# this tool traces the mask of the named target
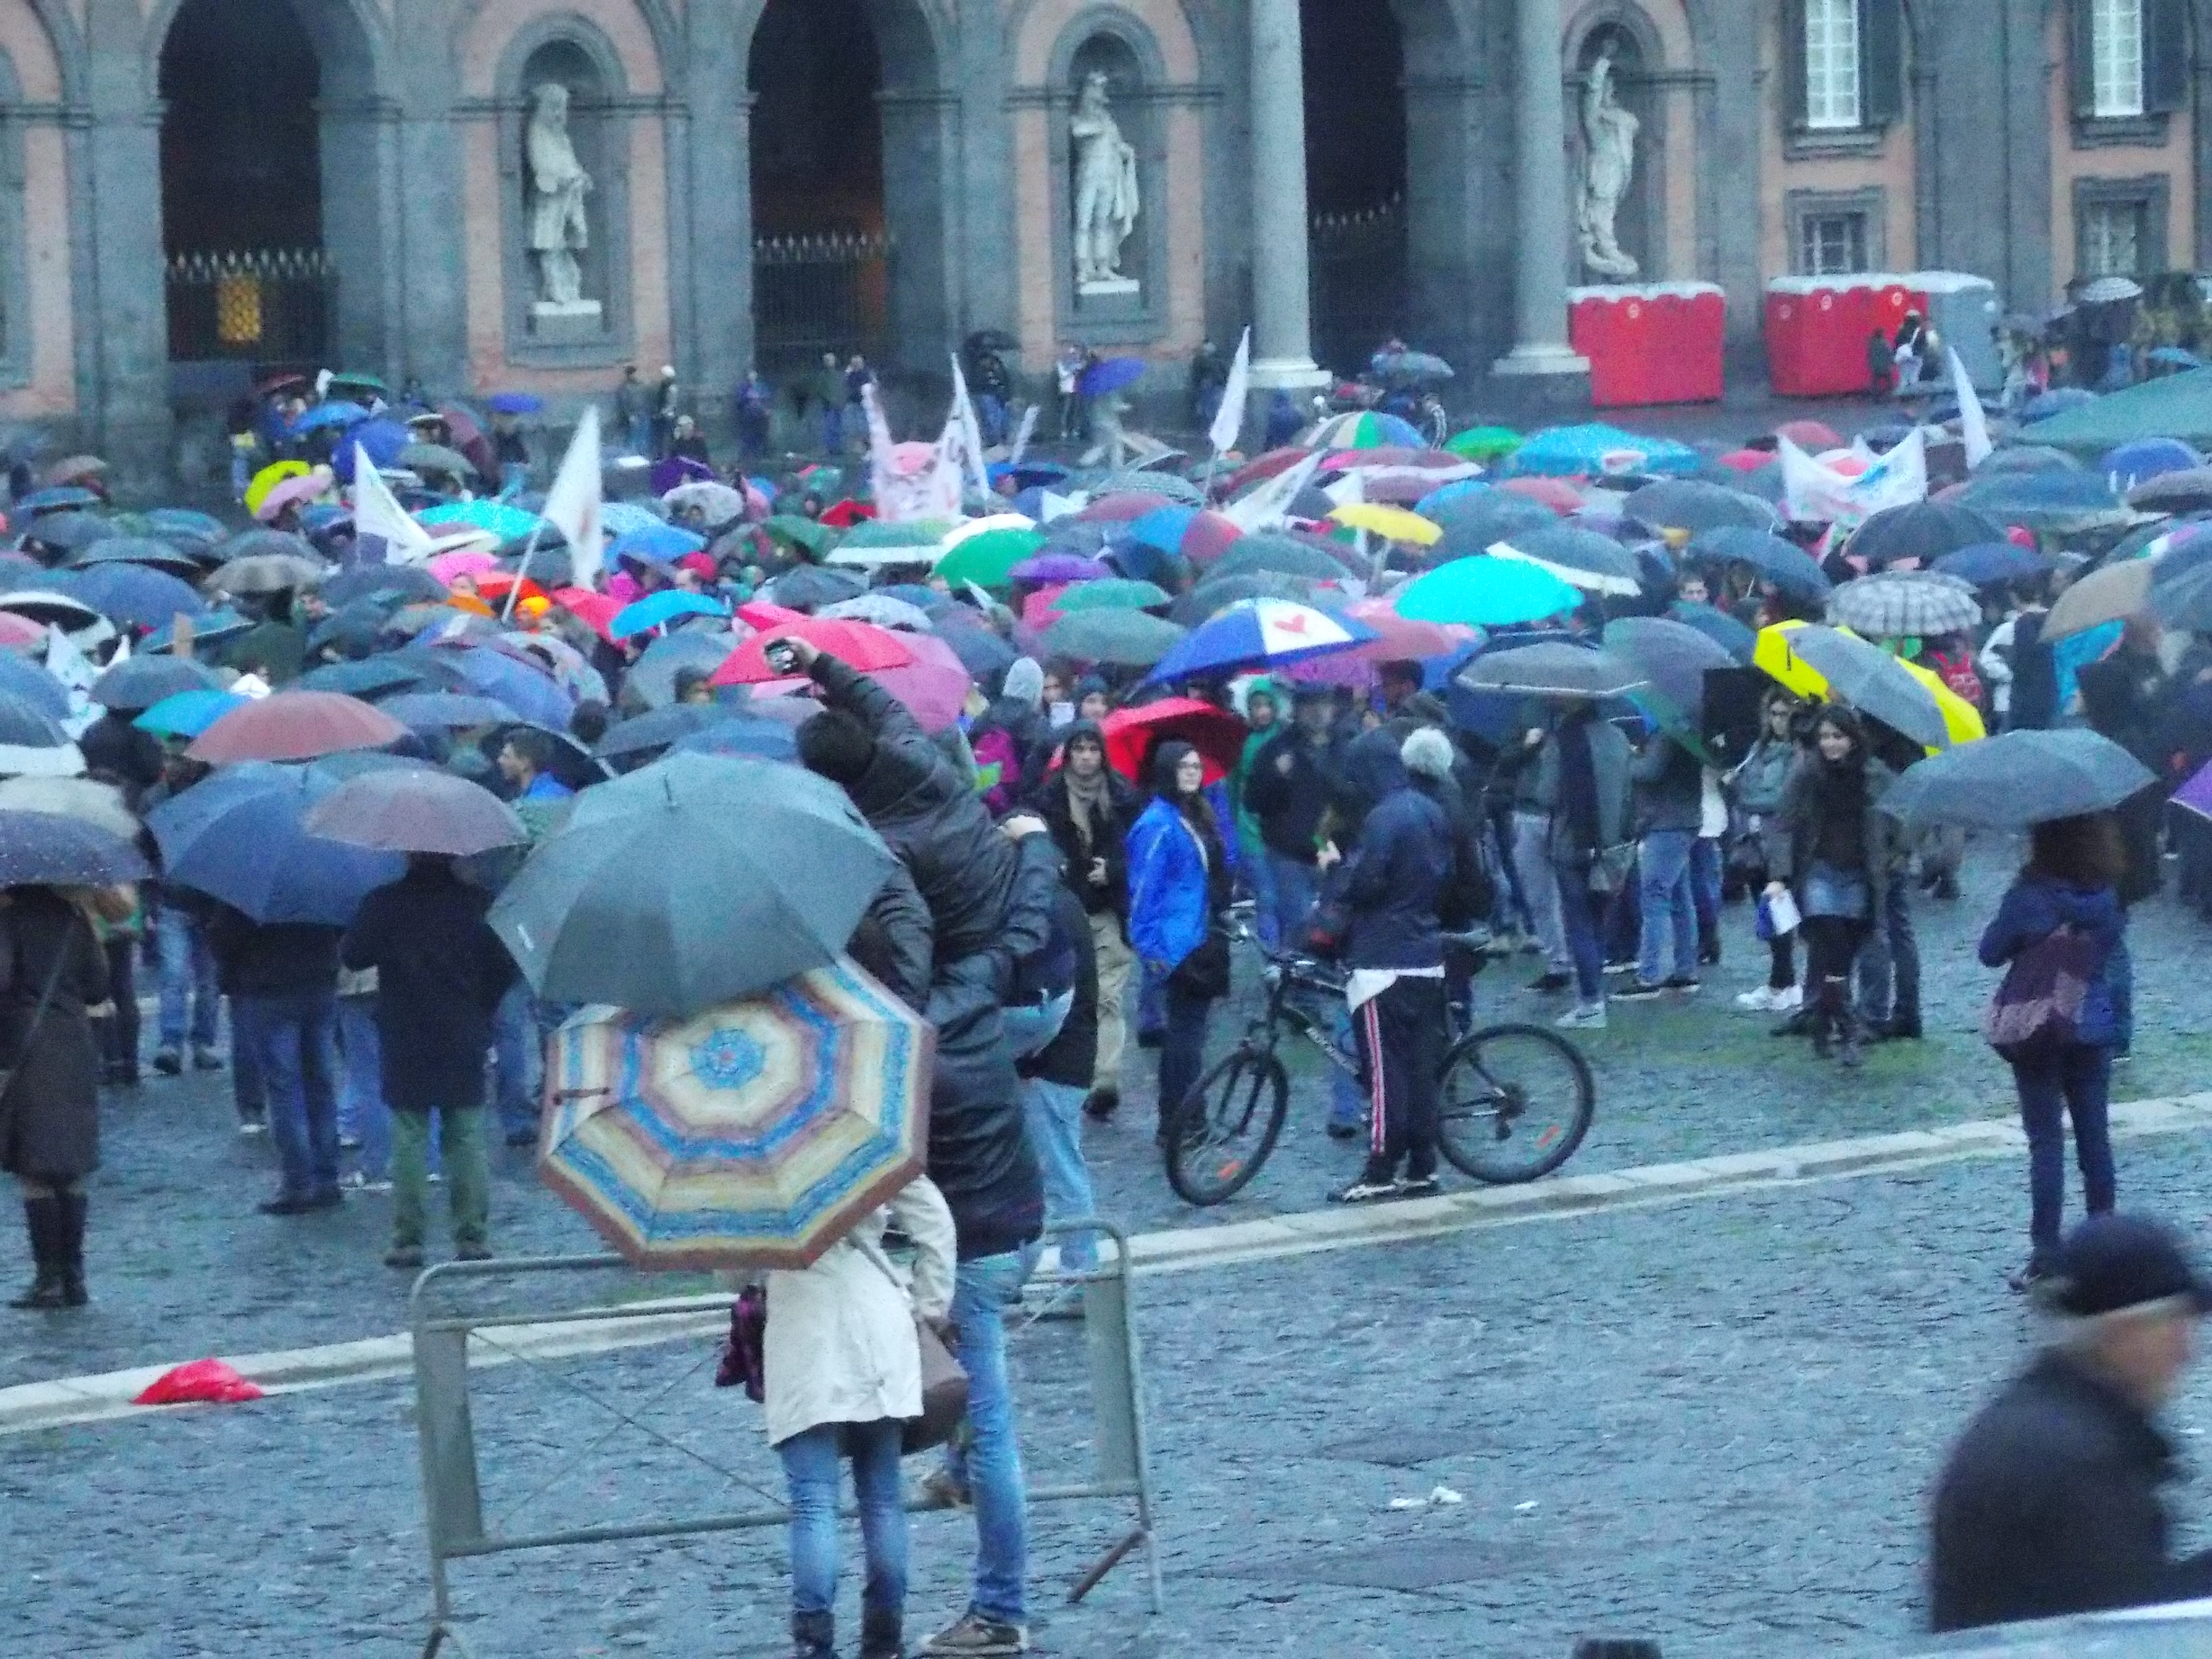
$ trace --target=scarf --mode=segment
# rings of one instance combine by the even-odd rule
[[[1110,787],[1106,768],[1103,764],[1097,773],[1087,782],[1079,777],[1071,768],[1063,773],[1073,821],[1086,846],[1094,844],[1097,837],[1094,824],[1094,813],[1099,823],[1107,823],[1110,817]]]

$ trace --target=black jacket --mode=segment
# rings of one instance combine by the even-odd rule
[[[367,896],[344,937],[340,954],[347,969],[378,970],[375,1017],[381,1048],[381,1075],[386,1103],[395,1110],[416,1112],[479,1107],[483,1102],[484,1056],[491,1041],[493,1012],[518,971],[485,919],[490,896],[461,880],[447,866],[424,866]]]
[[[1244,803],[1258,820],[1264,844],[1270,852],[1310,866],[1316,859],[1316,835],[1337,787],[1344,749],[1334,737],[1316,748],[1294,724],[1281,735],[1270,740],[1255,758],[1244,790]],[[1287,753],[1293,760],[1288,776],[1280,770],[1279,760]]]
[[[1024,997],[1051,997],[1072,991],[1070,1008],[1055,1039],[1039,1052],[1017,1063],[1019,1076],[1064,1086],[1090,1088],[1095,1075],[1098,1032],[1097,976],[1094,946],[1086,911],[1073,887],[1065,880],[1054,897],[1053,938],[1048,945],[1018,968],[1018,992]]]
[[[874,682],[826,653],[816,659],[811,672],[830,706],[844,710],[866,724],[875,736],[875,754],[865,773],[847,789],[854,804],[910,873],[933,919],[935,962],[941,966],[995,945],[1012,896],[1018,864],[1016,848],[994,825],[981,797],[896,699]]]
[[[1699,760],[1680,744],[1662,734],[1656,737],[1632,764],[1631,775],[1634,783],[1634,817],[1638,836],[1658,830],[1686,831],[1695,836],[1703,821],[1703,769]]]
[[[1342,900],[1349,915],[1342,960],[1352,968],[1436,968],[1443,962],[1437,909],[1455,866],[1454,841],[1446,813],[1437,801],[1413,787],[1388,733],[1377,732],[1357,741],[1349,750],[1345,768],[1347,786],[1376,803],[1366,811],[1340,872],[1333,872],[1330,890]]]
[[[1978,1413],[1954,1449],[1938,1484],[1935,1504],[1930,1592],[1932,1628],[1945,1631],[2212,1595],[2212,1553],[2175,1562],[2168,1555],[2168,1518],[2158,1489],[2174,1476],[2172,1448],[2142,1410],[2066,1355],[2045,1354]]]
[[[1135,788],[1109,768],[1106,771],[1107,799],[1104,824],[1093,814],[1093,836],[1086,840],[1076,823],[1066,788],[1064,768],[1048,774],[1030,803],[1045,823],[1067,866],[1069,884],[1076,890],[1088,915],[1112,912],[1126,922],[1129,902],[1125,838],[1144,805]],[[1086,732],[1096,736],[1097,726],[1085,721],[1068,729],[1067,738]],[[1094,862],[1103,859],[1105,866],[1103,884],[1089,880]]]
[[[216,962],[220,989],[233,996],[279,996],[317,994],[335,994],[339,966],[338,945],[343,930],[337,927],[307,923],[260,924],[228,905],[216,904],[208,923],[210,945]]]

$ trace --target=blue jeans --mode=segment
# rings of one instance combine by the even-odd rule
[[[240,1120],[263,1121],[267,1115],[268,1095],[259,1034],[256,998],[232,998],[230,1029],[232,1079],[235,1109]]]
[[[339,1113],[340,1135],[360,1141],[360,1170],[366,1178],[380,1182],[389,1176],[392,1142],[392,1117],[382,1091],[380,1035],[374,1020],[375,998],[368,996],[341,997],[338,1005],[338,1032],[343,1067]]]
[[[1081,1142],[1082,1109],[1088,1092],[1086,1086],[1062,1085],[1032,1078],[1024,1083],[1024,1109],[1029,1139],[1040,1163],[1048,1219],[1056,1224],[1096,1215],[1095,1196]],[[1064,1237],[1060,1245],[1062,1266],[1070,1272],[1089,1272],[1097,1265],[1095,1236],[1086,1233]]]
[[[1692,844],[1689,861],[1689,877],[1701,956],[1717,945],[1723,887],[1721,839],[1700,836]]]
[[[297,1198],[320,1197],[337,1190],[339,1158],[336,1094],[337,1000],[333,990],[239,999],[252,1006],[251,1027],[267,1090],[270,1129],[281,1159],[283,1194]]]
[[[2023,1127],[2029,1141],[2032,1246],[2034,1255],[2045,1257],[2059,1245],[2065,1188],[2063,1117],[2071,1118],[2087,1210],[2092,1215],[2112,1211],[2115,1202],[2116,1176],[2107,1125],[2112,1052],[2102,1045],[2070,1044],[2013,1066]]]
[[[627,425],[627,447],[629,453],[650,458],[653,451],[652,419],[649,416],[640,415],[631,417]]]
[[[825,405],[822,416],[823,445],[824,449],[833,456],[842,452],[844,445],[844,416],[842,404]]]
[[[1690,878],[1690,860],[1696,836],[1687,830],[1655,830],[1644,834],[1638,845],[1641,921],[1638,979],[1643,986],[1656,985],[1666,976],[1661,963],[1671,934],[1674,975],[1692,978],[1697,970],[1697,924]]]
[[[1288,858],[1271,850],[1266,855],[1273,887],[1274,924],[1279,948],[1292,950],[1297,949],[1317,896],[1318,876],[1314,865]]]
[[[1915,929],[1907,893],[1908,883],[1899,876],[1893,876],[1887,885],[1880,916],[1874,918],[1857,959],[1856,977],[1860,1015],[1869,1021],[1917,1021],[1920,1017],[1920,964]]]
[[[1263,844],[1255,839],[1240,836],[1238,868],[1245,889],[1255,902],[1254,930],[1263,947],[1272,951],[1280,948],[1276,909],[1276,890],[1271,865]]]
[[[1165,1128],[1171,1115],[1199,1080],[1203,1070],[1206,1024],[1212,1000],[1189,994],[1170,983],[1164,989],[1164,1023],[1158,1057],[1158,1106],[1160,1127]]]
[[[543,1044],[532,995],[526,982],[518,979],[503,996],[494,1014],[494,1056],[497,1079],[496,1101],[501,1133],[512,1134],[526,1129],[535,1133],[539,1121],[538,1097]]]
[[[1563,934],[1576,977],[1578,1000],[1583,1006],[1600,1005],[1604,1001],[1603,967],[1604,957],[1599,931],[1598,898],[1589,889],[1589,871],[1571,860],[1554,860]]]
[[[971,1493],[979,1538],[970,1608],[985,1618],[1007,1623],[1024,1624],[1026,1547],[1025,1492],[1006,1352],[1005,1310],[1018,1303],[1031,1263],[1026,1253],[1014,1252],[958,1262],[951,1316],[958,1329],[958,1359],[969,1375],[967,1444],[947,1454],[948,1467]]]
[[[866,1563],[862,1607],[871,1612],[902,1613],[906,1594],[908,1542],[900,1474],[902,1424],[892,1419],[863,1424],[820,1424],[779,1443],[776,1449],[784,1465],[791,1512],[788,1533],[794,1613],[828,1613],[834,1608],[840,1564],[839,1513],[841,1453],[851,1456]]]
[[[159,966],[159,1048],[167,1051],[181,1051],[188,1037],[194,1048],[212,1048],[217,1038],[220,1004],[216,964],[203,921],[170,902],[160,908],[156,927],[156,945]]]

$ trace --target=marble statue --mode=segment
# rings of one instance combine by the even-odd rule
[[[1140,213],[1136,152],[1124,139],[1107,102],[1108,76],[1096,70],[1086,76],[1068,127],[1076,160],[1073,234],[1076,279],[1081,293],[1133,291],[1138,284],[1120,271],[1121,249]]]
[[[1638,275],[1639,263],[1620,246],[1615,228],[1616,214],[1632,180],[1639,119],[1620,103],[1614,89],[1613,46],[1607,45],[1587,72],[1581,109],[1584,152],[1583,175],[1577,206],[1577,237],[1582,261],[1595,276],[1619,281]]]
[[[528,245],[539,266],[541,304],[570,308],[587,304],[581,294],[581,272],[575,252],[590,246],[585,199],[594,183],[579,161],[568,130],[568,88],[558,81],[539,82],[530,94],[532,107],[525,138],[531,193]]]

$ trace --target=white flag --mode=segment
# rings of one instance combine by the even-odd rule
[[[1008,457],[1009,465],[1018,466],[1035,433],[1040,414],[1041,405],[1032,403],[1025,408],[1012,443]]]
[[[1239,499],[1226,504],[1219,510],[1246,533],[1279,526],[1285,521],[1290,504],[1317,472],[1324,454],[1317,450]]]
[[[429,556],[434,548],[434,538],[400,506],[362,446],[356,444],[354,464],[354,514],[359,562],[417,563]]]
[[[1960,422],[1966,461],[1970,471],[1978,467],[1993,451],[1984,410],[1956,348],[1947,348],[1954,387],[1960,411]]]
[[[1249,394],[1251,331],[1249,325],[1244,330],[1221,396],[1221,402],[1209,430],[1209,437],[1218,457],[1237,447]]]
[[[991,494],[983,455],[984,447],[979,422],[957,354],[951,359],[954,394],[951,418],[957,428],[958,441],[965,453],[963,458],[977,494],[987,500]]]
[[[1785,492],[1785,511],[1792,520],[1854,526],[1875,512],[1925,499],[1928,488],[1924,432],[1917,427],[1908,438],[1879,458],[1864,452],[1869,460],[1863,472],[1855,477],[1823,464],[1784,436],[1778,446]]]
[[[574,585],[587,588],[594,583],[603,566],[602,463],[597,407],[588,404],[550,488],[543,511],[544,519],[561,532],[569,547]]]

